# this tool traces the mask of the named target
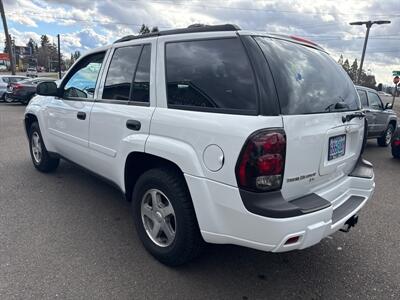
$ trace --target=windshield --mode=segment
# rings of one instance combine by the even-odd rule
[[[325,113],[341,111],[345,111],[358,110],[360,107],[358,95],[352,82],[341,66],[336,63],[330,56],[322,51],[309,47],[298,44],[293,42],[265,37],[255,37],[269,63],[275,82],[281,107],[282,114],[289,115],[302,114]]]

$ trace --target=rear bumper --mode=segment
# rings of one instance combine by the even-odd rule
[[[341,179],[323,190],[316,191],[312,196],[305,197],[288,202],[281,198],[288,204],[286,212],[284,203],[277,205],[276,200],[271,201],[272,205],[267,204],[270,199],[264,199],[262,208],[267,208],[268,213],[260,213],[260,211],[250,211],[242,199],[241,194],[237,188],[202,178],[185,175],[192,197],[203,238],[208,242],[215,243],[230,243],[266,251],[281,252],[305,248],[318,243],[322,239],[342,228],[348,219],[357,214],[360,210],[372,196],[375,188],[374,176],[371,164],[361,160],[358,165],[363,171],[364,176],[369,169],[369,177],[361,177],[354,173]],[[285,244],[291,237],[298,237],[297,242]],[[272,218],[271,211],[278,214]]]

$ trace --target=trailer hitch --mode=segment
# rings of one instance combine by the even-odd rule
[[[340,230],[340,231],[345,232],[349,232],[351,228],[355,226],[358,222],[358,215],[355,215],[353,216],[349,219],[348,219],[344,225]]]

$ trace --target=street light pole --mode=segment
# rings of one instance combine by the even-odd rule
[[[57,34],[58,46],[58,68],[59,78],[60,80],[62,76],[61,71],[61,57],[60,42],[60,34]]]
[[[2,19],[4,31],[6,37],[7,49],[9,56],[12,75],[15,75],[16,70],[15,69],[15,65],[13,57],[13,51],[11,43],[11,39],[9,34],[8,32],[8,28],[5,13],[3,4],[2,0],[0,0],[0,11]]]
[[[366,49],[368,41],[370,29],[371,28],[373,24],[381,25],[382,24],[390,24],[391,22],[392,21],[384,20],[379,20],[377,21],[363,21],[351,22],[350,25],[366,25],[367,30],[366,33],[362,54],[359,71],[357,76],[356,83],[359,83],[360,81],[362,70],[363,65],[365,56]]]

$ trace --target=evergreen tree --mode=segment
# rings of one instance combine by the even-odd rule
[[[343,68],[350,77],[350,65],[348,59],[346,59],[343,64],[342,66]]]
[[[47,35],[42,35],[41,37],[41,41],[40,43],[42,48],[48,47],[50,43],[49,38],[48,39]]]
[[[343,59],[343,55],[340,55],[340,57],[338,61],[338,63],[342,66],[343,66],[343,62],[344,64]]]
[[[357,79],[358,67],[357,59],[356,58],[351,66],[349,75],[353,82],[356,82]]]
[[[148,26],[144,24],[143,23],[139,31],[139,35],[147,34],[150,33],[150,30]]]

